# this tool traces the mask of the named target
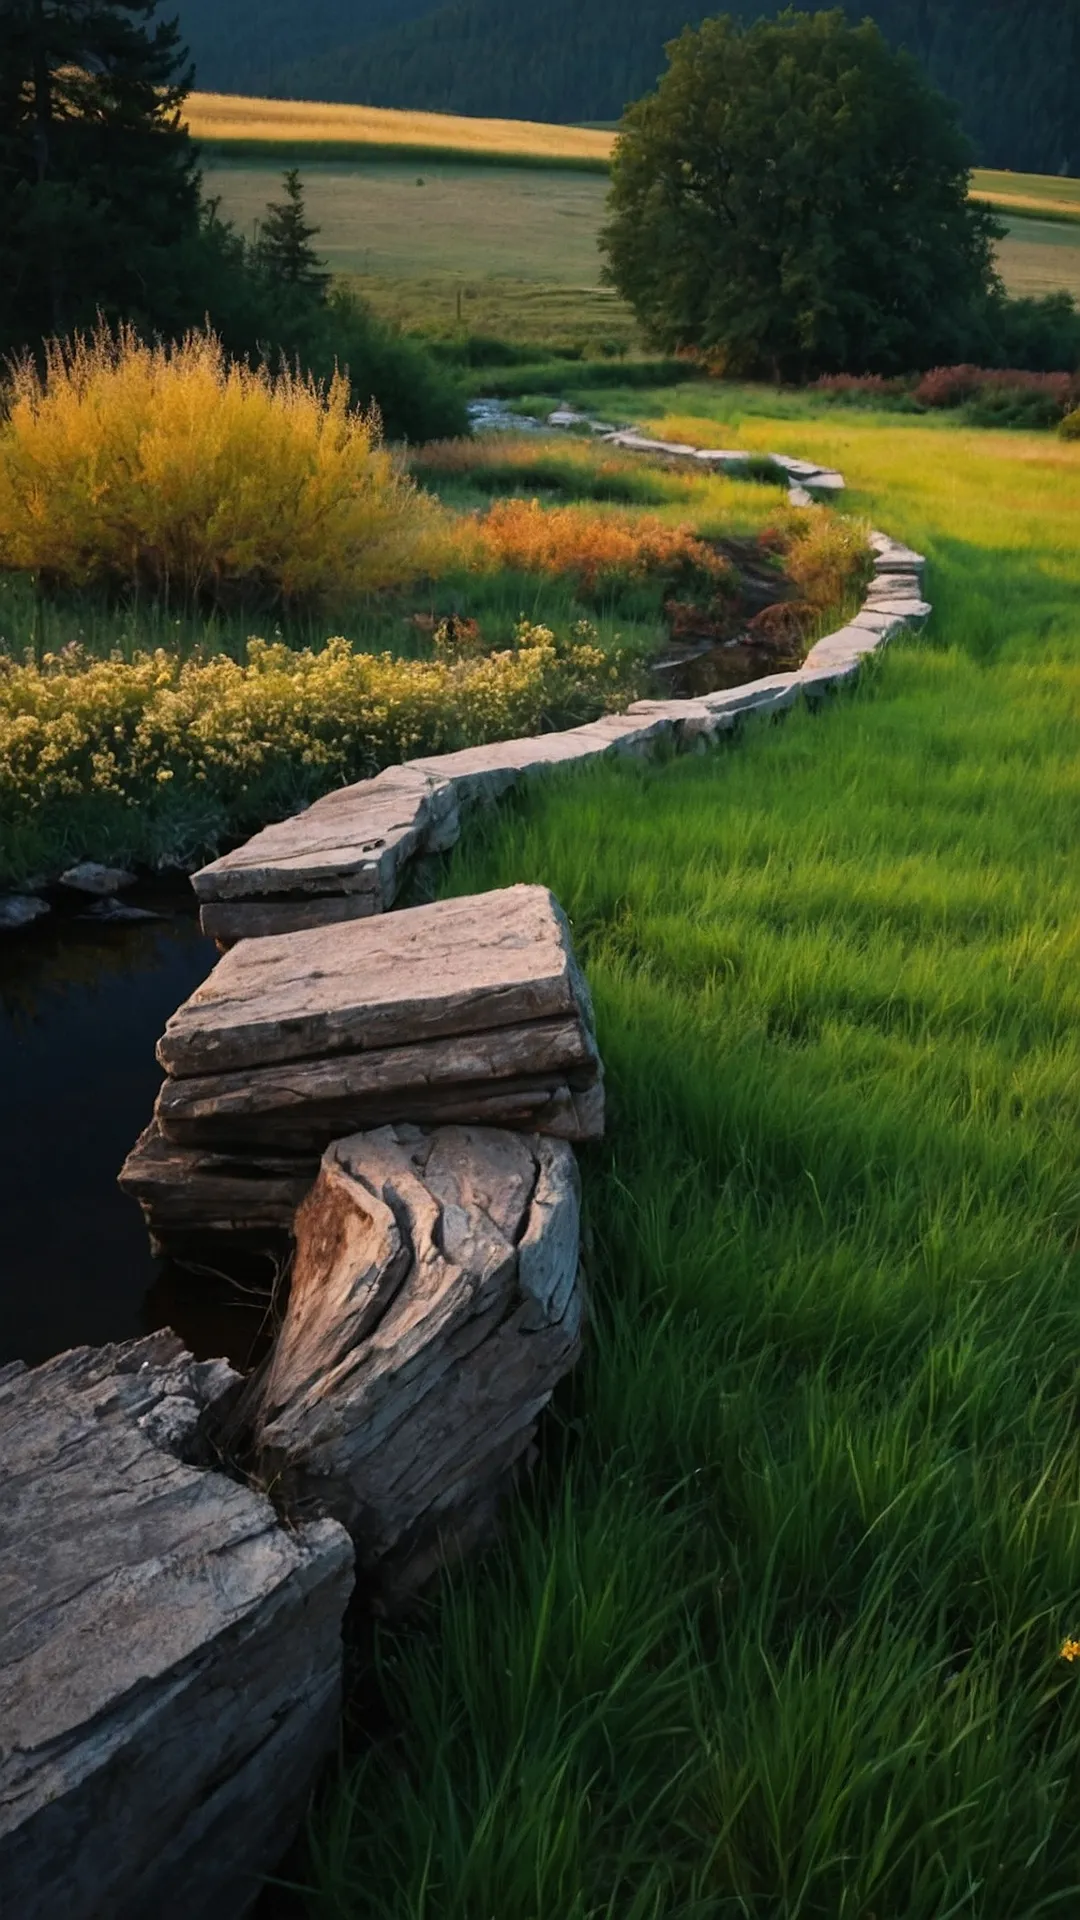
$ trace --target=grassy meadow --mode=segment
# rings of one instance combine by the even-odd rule
[[[441,154],[393,160],[380,148],[378,156],[352,161],[299,147],[283,159],[246,156],[236,148],[218,147],[206,154],[207,191],[220,196],[224,213],[249,234],[279,190],[279,167],[293,160],[302,167],[309,215],[321,228],[319,245],[332,271],[351,278],[382,316],[433,339],[480,331],[518,342],[627,352],[639,344],[633,315],[611,290],[601,287],[597,235],[603,219],[607,182],[602,172],[500,163],[497,147],[490,150],[490,164],[478,168],[463,147],[456,158]],[[994,200],[1008,229],[998,251],[1003,278],[1013,294],[1036,294],[1065,289],[1080,298],[1080,183],[996,174],[975,176],[977,196]],[[330,109],[280,102],[283,111],[375,115],[376,109]],[[579,129],[549,128],[550,135],[605,140]],[[988,181],[1012,183],[1013,193],[982,186]]]
[[[568,908],[594,993],[611,1100],[608,1141],[583,1156],[591,1330],[587,1357],[544,1426],[541,1459],[496,1548],[449,1580],[417,1625],[382,1632],[348,1727],[348,1755],[311,1828],[310,1909],[323,1920],[843,1920],[1023,1920],[1075,1911],[1080,1888],[1080,1629],[1080,1439],[1076,1420],[1080,1198],[1076,1158],[1080,638],[1080,448],[1037,436],[838,414],[697,388],[650,396],[651,418],[758,447],[782,444],[846,470],[853,507],[928,553],[932,629],[891,649],[850,698],[753,729],[712,755],[658,767],[612,766],[538,789],[455,856],[450,891],[543,880]],[[370,1688],[391,1716],[371,1733]]]

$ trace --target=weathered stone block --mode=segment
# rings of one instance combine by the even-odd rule
[[[284,1849],[303,1808],[316,1765],[335,1739],[341,1668],[341,1618],[352,1584],[352,1551],[345,1531],[330,1519],[285,1530],[266,1497],[196,1464],[201,1426],[237,1384],[225,1362],[196,1363],[168,1333],[120,1347],[75,1350],[31,1372],[17,1365],[0,1374],[0,1845],[0,1904],[13,1920],[188,1920],[230,1920],[246,1912]]]
[[[508,1469],[527,1447],[540,1412],[578,1352],[580,1327],[578,1178],[572,1150],[553,1140],[474,1127],[422,1131],[397,1125],[337,1142],[325,1154],[319,1176],[297,1219],[297,1245],[288,1310],[267,1371],[252,1393],[252,1437],[258,1469],[300,1511],[310,1501],[344,1521],[354,1536],[361,1568],[384,1593],[400,1597],[487,1523]]]

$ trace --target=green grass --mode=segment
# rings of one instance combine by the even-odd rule
[[[1009,292],[1018,296],[1034,296],[1065,290],[1080,302],[1080,215],[1072,221],[1030,218],[1008,214],[1003,217],[1007,232],[998,249],[1000,270]]]
[[[319,245],[333,271],[380,278],[436,279],[466,286],[493,277],[501,281],[538,283],[545,286],[598,287],[600,262],[596,242],[607,186],[606,179],[586,172],[443,163],[318,164],[301,166],[309,215],[322,229]],[[223,212],[245,232],[263,215],[267,200],[278,197],[280,170],[271,165],[230,165],[206,168],[206,191],[221,196]]]
[[[455,277],[452,271],[442,276],[415,277],[408,274],[354,276],[353,284],[382,318],[435,342],[465,342],[477,336],[513,344],[525,359],[527,349],[571,349],[587,356],[634,351],[641,344],[637,324],[629,308],[612,289],[591,285],[548,284],[527,279]]]
[[[1046,440],[834,415],[792,429],[783,411],[736,409],[745,443],[789,445],[847,470],[856,507],[927,550],[936,616],[929,637],[895,648],[853,698],[758,729],[713,756],[652,769],[612,767],[540,790],[465,845],[448,882],[458,892],[525,879],[549,883],[569,910],[593,988],[611,1095],[608,1141],[584,1156],[591,1332],[587,1358],[544,1425],[542,1461],[494,1550],[446,1584],[419,1626],[379,1633],[377,1679],[394,1731],[371,1738],[357,1708],[351,1760],[312,1829],[313,1913],[393,1920],[1022,1920],[1075,1910],[1080,1887],[1080,1672],[1058,1656],[1080,1624],[1078,1026],[1077,723],[1080,718],[1080,450]],[[657,396],[657,412],[682,412],[682,396]]]

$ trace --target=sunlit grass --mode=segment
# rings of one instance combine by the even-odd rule
[[[275,100],[194,91],[185,102],[185,120],[194,138],[203,142],[325,146],[407,150],[505,159],[523,158],[540,165],[547,163],[607,166],[613,135],[585,128],[517,120],[484,119],[447,114],[295,100]]]
[[[549,883],[569,909],[594,993],[611,1097],[608,1142],[586,1157],[586,1265],[594,1325],[587,1359],[547,1423],[541,1472],[521,1493],[500,1547],[445,1585],[424,1624],[380,1639],[380,1679],[395,1725],[332,1789],[313,1831],[314,1912],[368,1920],[746,1920],[1022,1920],[1074,1911],[1080,1887],[1080,1694],[1068,1648],[1080,1627],[1080,1440],[1075,1419],[1080,1316],[1076,1115],[1080,1085],[1077,726],[1080,721],[1080,452],[1047,439],[805,414],[798,448],[846,470],[858,507],[928,551],[933,630],[889,653],[854,698],[753,731],[708,759],[600,770],[546,788],[464,845],[448,883],[457,892],[524,879]],[[716,396],[749,446],[794,445],[789,420]],[[654,399],[661,420],[709,408],[697,389]]]

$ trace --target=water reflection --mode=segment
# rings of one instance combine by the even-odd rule
[[[113,925],[80,918],[79,903],[56,900],[54,914],[27,932],[0,938],[0,1363],[20,1357],[33,1365],[73,1345],[131,1338],[168,1323],[205,1353],[222,1351],[226,1333],[231,1353],[241,1358],[264,1318],[264,1305],[207,1276],[192,1276],[152,1256],[138,1209],[115,1185],[118,1169],[149,1115],[161,1076],[153,1048],[168,1016],[213,967],[216,950],[199,932],[190,887],[182,879],[141,887],[124,898],[163,916],[153,921]]]

